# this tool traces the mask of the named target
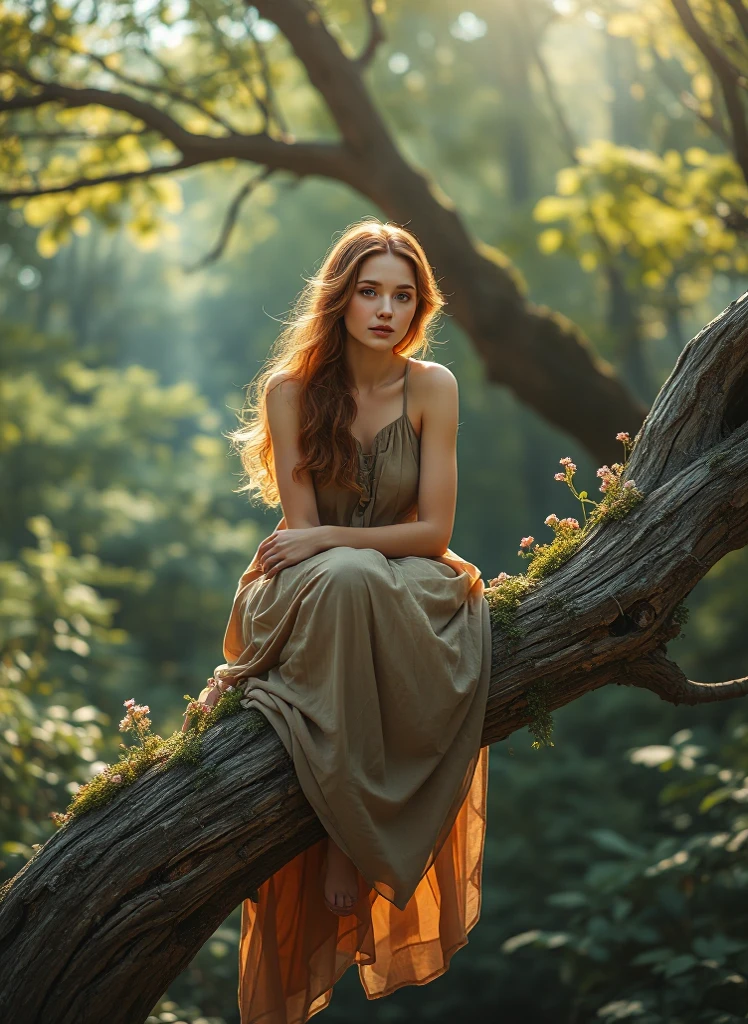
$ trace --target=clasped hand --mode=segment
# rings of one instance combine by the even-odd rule
[[[275,575],[282,569],[293,565],[326,549],[323,527],[312,527],[308,528],[284,529],[275,531],[260,544],[257,550],[258,559],[267,579]]]

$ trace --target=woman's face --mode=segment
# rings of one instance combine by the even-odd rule
[[[406,335],[416,310],[417,300],[415,273],[409,260],[389,253],[370,256],[359,264],[355,291],[345,310],[344,321],[349,337],[374,350],[392,350]],[[378,331],[372,328],[391,328],[391,331]]]

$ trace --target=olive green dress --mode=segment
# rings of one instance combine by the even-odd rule
[[[224,663],[213,672],[244,689],[243,706],[261,710],[291,756],[302,789],[325,828],[358,868],[361,898],[349,915],[340,919],[325,908],[322,891],[324,842],[301,854],[260,886],[258,903],[243,902],[239,999],[242,1024],[300,1024],[328,1004],[334,983],[347,967],[356,962],[368,998],[385,995],[404,984],[421,984],[441,974],[479,916],[488,752],[481,742],[491,663],[490,620],[480,570],[450,550],[440,557],[388,557],[374,549],[338,545],[265,578],[256,555],[239,582],[224,640]],[[320,523],[365,528],[417,520],[420,441],[406,410],[410,359],[405,366],[402,415],[378,431],[370,454],[359,451],[364,497],[336,487],[315,487]]]

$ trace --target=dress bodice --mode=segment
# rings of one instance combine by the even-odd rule
[[[371,453],[365,453],[356,438],[359,463],[359,478],[365,492],[360,499],[355,492],[332,484],[320,487],[312,475],[321,525],[331,525],[360,527],[388,525],[416,520],[420,461],[420,441],[407,412],[407,391],[411,360],[407,359],[403,389],[403,408],[400,416],[386,425],[375,435]]]

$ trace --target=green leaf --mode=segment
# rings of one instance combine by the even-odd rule
[[[590,836],[595,843],[601,848],[609,852],[616,853],[626,857],[639,858],[644,856],[645,852],[643,848],[636,845],[612,830],[604,829],[595,829],[590,832]]]
[[[683,954],[673,958],[665,967],[663,972],[666,977],[672,977],[684,973],[700,963],[692,954]]]
[[[552,894],[547,897],[546,901],[548,905],[572,909],[587,905],[588,901],[586,896],[583,893],[574,891],[565,891]]]
[[[714,790],[702,799],[698,807],[699,811],[703,813],[722,802],[730,798],[734,791],[734,787],[721,787]]]

